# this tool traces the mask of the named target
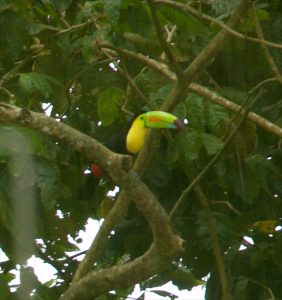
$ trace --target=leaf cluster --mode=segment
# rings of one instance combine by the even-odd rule
[[[124,53],[141,53],[144,57],[156,60],[165,71],[173,69],[158,40],[149,7],[145,1],[122,0],[98,1],[23,1],[0,1],[0,100],[42,113],[49,106],[51,116],[98,140],[116,152],[121,151],[117,141],[119,135],[124,135],[131,118],[128,113],[136,114],[143,109],[159,108],[170,96],[176,84],[162,76],[150,64]],[[116,186],[108,176],[99,181],[90,172],[91,162],[65,144],[40,133],[17,126],[0,125],[0,247],[10,260],[0,263],[0,293],[6,300],[19,296],[34,299],[56,299],[64,292],[71,281],[78,264],[77,260],[68,257],[65,253],[77,249],[69,237],[79,242],[79,234],[89,218],[100,220],[107,216],[118,195],[110,197],[107,193]],[[270,291],[278,298],[282,297],[281,280],[281,229],[282,161],[281,140],[259,128],[252,122],[246,120],[219,160],[199,182],[210,204],[224,261],[229,275],[231,291],[235,299],[265,299]],[[143,176],[144,181],[169,213],[183,191],[223,146],[229,134],[240,122],[235,114],[197,94],[185,92],[173,113],[179,117],[188,120],[188,125],[184,132],[161,132],[159,141],[153,149],[152,158]],[[185,251],[174,264],[162,273],[142,283],[143,288],[155,287],[171,280],[181,289],[190,289],[200,283],[202,278],[210,274],[207,285],[207,299],[220,299],[220,287],[213,254],[213,243],[209,230],[207,213],[200,203],[196,193],[191,192],[171,220],[176,231],[187,243]],[[269,66],[258,44],[230,37],[221,52],[199,76],[198,81],[215,93],[223,96],[240,105],[244,103],[247,91],[269,77]],[[161,3],[156,6],[164,40],[176,28],[168,47],[183,71],[219,31],[218,27],[177,8]],[[132,204],[126,216],[109,237],[103,254],[96,263],[96,269],[123,263],[139,256],[150,246],[152,235],[146,220]],[[266,96],[255,105],[254,111],[278,125],[282,125],[281,85],[275,82],[265,86]],[[266,34],[276,43],[281,43],[281,17],[276,12],[281,6],[277,0],[258,2],[259,16]],[[39,282],[26,262],[34,254],[57,269],[56,280],[43,284]],[[232,1],[228,4],[220,0],[202,4],[201,11],[224,21],[233,11],[239,1]],[[32,193],[34,200],[23,213],[25,221],[17,218],[16,209],[19,201],[24,202],[28,193]],[[247,35],[255,33],[252,15],[248,15],[237,30]],[[21,282],[14,293],[9,287],[14,278],[11,272],[20,263]],[[254,224],[275,219],[277,225],[269,232],[261,231]],[[127,296],[134,287],[101,297],[109,299],[120,299]],[[20,228],[25,226],[26,219],[32,223],[31,231],[22,233],[31,236],[22,242]],[[274,49],[273,56],[281,72],[281,49]],[[246,236],[252,238],[253,244],[246,244],[245,249],[240,249]],[[146,103],[136,91],[136,86],[146,98]],[[130,83],[124,74],[130,75]]]

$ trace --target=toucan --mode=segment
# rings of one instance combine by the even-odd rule
[[[141,114],[134,119],[126,137],[126,150],[130,153],[134,154],[139,152],[142,148],[144,144],[146,135],[149,128],[162,128],[177,129],[181,130],[184,129],[184,122],[173,115],[169,113],[161,111],[151,111]]]
[[[121,147],[116,147],[120,149],[110,149],[119,152],[122,154],[135,154],[139,152],[142,148],[144,144],[147,132],[149,128],[164,128],[182,130],[186,127],[182,120],[171,114],[163,111],[149,111],[138,115],[130,122],[129,128],[126,134],[122,137],[119,136],[119,141],[116,141],[116,144],[121,144]],[[101,178],[103,173],[96,163],[91,164],[91,169],[93,176],[97,178]],[[108,148],[116,148],[110,146]]]
[[[120,132],[111,137],[105,144],[108,148],[117,153],[124,154],[137,154],[142,148],[144,144],[147,132],[149,128],[166,128],[170,129],[183,130],[185,126],[184,122],[173,115],[169,113],[161,111],[151,111],[140,113],[134,116],[128,126],[128,128],[124,133]],[[90,163],[91,174],[85,174],[85,178],[84,183],[79,190],[78,194],[80,199],[89,199],[93,194],[96,187],[99,182],[105,175],[103,171],[98,164],[94,163]]]

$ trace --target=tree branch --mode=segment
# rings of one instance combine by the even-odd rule
[[[117,154],[113,152],[97,141],[73,128],[70,127],[65,124],[43,114],[34,112],[4,103],[0,103],[0,123],[15,124],[34,129],[66,143],[70,145],[75,150],[84,154],[89,159],[92,161],[99,161],[100,166],[108,173],[109,173],[113,180],[122,186],[124,177],[132,165],[132,159],[130,156]]]
[[[127,211],[128,206],[130,202],[130,198],[125,196],[127,195],[122,191],[100,228],[96,236],[86,254],[86,255],[79,265],[72,280],[72,284],[76,283],[76,282],[82,278],[93,269],[94,264],[103,252],[106,243],[111,232],[116,225],[120,223],[122,219],[125,215]]]
[[[206,98],[215,103],[224,107],[229,110],[236,112],[240,110],[241,106],[223,97],[216,94],[205,87],[196,83],[191,83],[188,88],[189,90]],[[174,73],[170,71],[168,67],[164,64],[152,59],[147,57],[142,54],[123,49],[118,49],[118,51],[129,57],[134,58],[144,63],[149,67],[160,73],[163,76],[171,81],[176,81],[176,77]],[[282,134],[282,129],[278,126],[266,119],[256,113],[250,112],[247,117],[250,120],[256,123],[257,125],[271,133],[281,138]],[[263,85],[267,83],[272,82],[277,79],[269,79],[262,82],[253,89],[259,89]],[[244,114],[243,109],[240,114]],[[254,91],[250,91],[251,93]]]
[[[130,86],[140,98],[148,107],[152,109],[156,109],[155,105],[149,101],[149,100],[139,88],[135,83],[134,81],[125,69],[125,68],[120,67],[117,63],[115,66],[117,70],[127,81]],[[107,57],[111,59],[115,58],[105,50],[103,48],[102,50]]]
[[[266,45],[266,46],[274,48],[282,49],[282,44],[279,44],[268,41],[263,38],[259,38],[251,37],[245,35],[231,28],[223,22],[218,19],[217,19],[198,11],[190,6],[183,3],[170,0],[155,0],[154,2],[157,4],[164,4],[181,9],[197,17],[208,21],[219,26],[220,28],[225,29],[229,33],[234,36],[243,40],[247,40],[253,42]]]
[[[206,88],[202,86],[195,83],[193,83],[189,86],[189,90],[194,92],[195,93],[199,94],[215,103],[224,107],[229,110],[236,112],[240,111],[241,116],[242,115],[246,112],[245,111],[241,106],[218,95],[210,91]],[[264,129],[280,138],[282,138],[282,128],[281,128],[268,120],[257,114],[253,112],[249,112],[247,118],[252,121],[257,125]]]
[[[212,167],[218,160],[222,155],[227,147],[235,136],[243,124],[248,115],[251,108],[256,101],[262,96],[263,90],[261,90],[258,94],[251,102],[249,106],[245,109],[241,106],[241,110],[237,112],[237,115],[240,115],[244,109],[244,113],[243,116],[238,124],[229,135],[226,140],[220,151],[219,150],[205,167],[196,177],[184,191],[183,191],[173,207],[169,214],[169,217],[172,218],[176,211],[179,207],[180,205],[191,191],[201,180]]]
[[[175,234],[171,226],[169,218],[164,209],[144,183],[140,179],[136,172],[128,169],[131,167],[131,157],[114,153],[95,140],[65,124],[43,114],[33,112],[26,109],[22,109],[15,106],[0,103],[0,123],[15,124],[34,129],[48,135],[69,145],[74,149],[82,153],[91,160],[98,161],[102,168],[106,170],[115,182],[122,187],[128,201],[134,201],[135,205],[143,214],[150,226],[153,234],[153,242],[149,250],[142,256],[127,264],[97,271],[88,272],[94,263],[93,259],[102,251],[103,247],[88,254],[84,266],[80,268],[76,276],[76,280],[61,298],[64,299],[91,299],[95,296],[113,289],[128,286],[146,279],[162,271],[165,266],[183,249],[183,240]],[[108,228],[105,224],[104,232],[112,228],[115,222],[119,221],[115,212],[113,215],[116,219],[108,221]],[[119,209],[121,219],[124,211],[118,206],[114,209]],[[128,204],[124,203],[122,207],[126,210]],[[96,248],[100,246],[96,241]],[[100,235],[105,237],[105,232]],[[91,289],[88,288],[91,283]]]
[[[222,29],[203,50],[199,54],[187,68],[184,72],[185,77],[184,81],[184,85],[180,86],[182,90],[177,93],[181,95],[197,76],[199,75],[221,50],[224,42],[227,37],[228,37],[229,33],[226,29]],[[227,27],[233,28],[237,26],[252,4],[253,0],[242,0],[227,23]],[[164,103],[161,108],[162,110],[166,111],[170,111],[181,101],[181,97],[172,97],[172,95],[169,95]]]
[[[144,280],[160,272],[176,254],[183,250],[182,239],[175,235],[170,225],[169,219],[165,211],[146,186],[140,181],[138,177],[131,173],[128,179],[131,184],[126,188],[127,197],[133,200],[137,207],[144,215],[152,229],[153,235],[153,242],[149,249],[145,254],[131,262],[121,265],[114,266],[110,268],[96,271],[92,271],[72,285],[61,298],[70,300],[75,299],[92,299],[97,296],[110,290],[132,285]]]
[[[282,75],[279,70],[274,60],[271,55],[269,50],[265,44],[261,44],[261,47],[263,51],[265,57],[273,74],[279,83],[282,84]],[[263,32],[258,19],[256,12],[255,6],[253,4],[252,6],[252,13],[254,21],[257,34],[257,35],[260,39],[264,39]]]
[[[177,77],[176,77],[175,73],[172,72],[166,64],[160,62],[150,58],[140,53],[138,53],[125,49],[117,47],[114,47],[111,43],[107,42],[102,42],[101,44],[100,42],[100,47],[105,48],[107,48],[119,53],[124,56],[132,58],[144,63],[144,64],[157,71],[163,76],[170,80],[176,81]]]
[[[181,78],[182,74],[182,72],[179,65],[174,56],[170,50],[168,42],[164,39],[162,34],[161,27],[154,4],[152,0],[147,0],[151,13],[151,14],[155,27],[159,41],[166,55],[176,74],[178,78]]]
[[[216,266],[218,272],[221,285],[221,290],[222,294],[221,296],[221,300],[230,300],[231,298],[228,281],[228,277],[225,268],[221,249],[219,241],[217,234],[215,222],[212,213],[209,202],[201,188],[199,184],[195,185],[194,190],[200,202],[203,209],[205,210],[207,218],[212,244],[213,252],[215,258]]]

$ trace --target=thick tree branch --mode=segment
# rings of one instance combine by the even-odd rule
[[[95,238],[87,252],[86,255],[79,265],[75,273],[74,277],[72,281],[73,284],[82,278],[88,273],[93,270],[94,264],[100,256],[104,250],[107,241],[110,234],[114,227],[120,223],[122,219],[126,214],[129,203],[131,202],[129,197],[127,197],[126,193],[122,192],[121,193],[100,228]]]
[[[68,290],[61,298],[70,300],[75,299],[92,299],[100,294],[113,289],[129,286],[142,281],[160,272],[176,254],[183,250],[182,245],[183,241],[174,233],[170,225],[169,219],[165,211],[145,185],[140,181],[138,176],[133,176],[130,174],[129,178],[131,185],[126,189],[127,197],[133,200],[137,207],[144,215],[152,229],[154,240],[148,251],[140,257],[129,263],[97,271],[92,271],[72,285]]]
[[[88,158],[92,161],[99,161],[100,166],[108,173],[111,175],[112,179],[122,186],[122,180],[132,165],[132,160],[130,156],[117,154],[111,151],[107,148],[97,141],[73,128],[68,126],[65,124],[43,114],[34,112],[4,103],[0,103],[0,122],[3,123],[20,125],[34,129],[66,143],[79,152],[83,153]]]
[[[0,122],[7,124],[16,124],[34,129],[66,143],[83,154],[91,160],[97,160],[101,166],[107,171],[118,185],[122,187],[127,199],[133,200],[138,209],[142,212],[150,225],[153,235],[153,242],[149,250],[142,256],[127,264],[98,271],[88,272],[94,263],[93,258],[95,259],[103,247],[89,254],[86,260],[85,267],[81,267],[75,281],[62,297],[62,299],[93,299],[93,297],[113,289],[128,286],[146,279],[162,271],[165,266],[181,251],[183,250],[182,239],[177,236],[172,229],[168,216],[165,211],[148,188],[143,183],[135,171],[129,169],[131,166],[131,158],[127,156],[114,153],[95,140],[80,132],[54,119],[43,114],[32,112],[26,109],[22,109],[15,106],[0,103]],[[105,232],[110,229],[115,222],[119,221],[117,217],[118,214],[114,214],[116,220],[109,222],[110,227],[105,227]],[[123,216],[123,210],[119,216]],[[127,204],[124,205],[126,211]],[[100,246],[96,242],[96,247]],[[91,289],[88,288],[90,283]]]

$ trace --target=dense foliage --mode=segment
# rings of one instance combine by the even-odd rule
[[[10,1],[0,0],[0,101],[42,113],[47,106],[52,107],[51,116],[106,144],[119,132],[125,132],[130,118],[129,112],[136,114],[141,110],[159,109],[170,94],[176,83],[163,75],[172,66],[157,35],[150,8],[146,1],[120,0],[75,1],[71,0],[56,1],[30,0]],[[99,182],[88,172],[90,161],[67,145],[18,124],[14,125],[2,124],[0,128],[0,247],[10,260],[0,263],[0,299],[56,299],[68,288],[78,264],[77,260],[67,257],[65,252],[75,250],[75,246],[68,237],[77,239],[79,230],[83,229],[88,217],[99,220],[106,218],[118,194],[110,197],[106,194],[116,186],[107,176]],[[282,172],[281,138],[250,120],[246,120],[219,159],[200,181],[201,188],[209,202],[233,299],[267,299],[282,298],[282,229]],[[229,134],[239,123],[239,115],[187,89],[172,112],[179,117],[188,119],[189,125],[183,133],[165,133],[154,149],[153,158],[143,176],[144,181],[169,213],[182,192],[205,167],[215,154],[222,149]],[[206,87],[216,95],[220,95],[240,105],[245,105],[257,93],[247,93],[266,79],[273,78],[262,85],[264,93],[251,109],[278,126],[282,125],[281,81],[275,80],[268,59],[260,44],[231,35],[225,40],[223,50],[198,74],[197,83]],[[200,283],[200,279],[210,274],[207,284],[206,299],[220,299],[221,283],[217,274],[213,245],[206,209],[202,206],[197,193],[193,190],[182,202],[172,217],[172,223],[177,233],[186,241],[185,250],[164,272],[139,284],[144,289],[171,281],[181,289],[189,289]],[[221,29],[217,24],[162,1],[156,1],[155,7],[164,39],[168,41],[168,48],[181,70],[185,70]],[[142,254],[150,245],[152,237],[145,219],[132,204],[126,216],[109,238],[103,254],[96,263],[96,269],[121,263],[126,259],[132,260]],[[279,0],[256,1],[256,11],[265,39],[282,46],[282,7]],[[238,5],[237,0],[227,1],[218,0],[193,3],[194,10],[226,22]],[[56,280],[43,284],[38,281],[32,268],[26,266],[26,261],[34,254],[53,266],[58,271]],[[256,36],[254,15],[249,11],[236,30],[246,36]],[[282,47],[269,47],[268,51],[278,71],[282,72]],[[20,264],[21,284],[11,291],[9,284],[13,279],[12,271]],[[134,287],[122,287],[115,294],[101,299],[121,299],[130,293]],[[24,203],[31,194],[35,199],[34,204]],[[160,72],[153,66],[151,59],[159,62]],[[252,239],[252,243],[246,242],[246,236]],[[23,202],[15,202],[18,195]],[[188,1],[167,1],[181,3]]]

